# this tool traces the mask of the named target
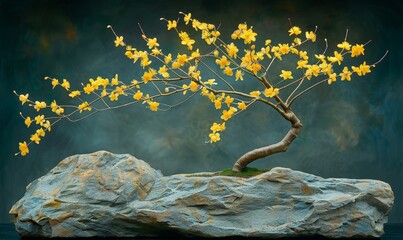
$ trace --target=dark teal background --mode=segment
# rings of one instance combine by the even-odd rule
[[[118,72],[122,79],[136,76],[138,70],[126,58],[123,51],[114,47],[113,36],[106,26],[111,23],[119,34],[125,36],[125,41],[137,46],[144,46],[137,25],[139,21],[150,36],[156,36],[166,49],[175,49],[177,43],[174,35],[167,33],[165,23],[160,21],[159,17],[176,18],[179,11],[192,12],[194,17],[221,25],[223,35],[231,32],[239,22],[246,22],[254,26],[261,40],[269,37],[278,41],[289,38],[286,32],[289,28],[288,18],[304,29],[318,27],[318,41],[327,36],[331,47],[343,40],[346,27],[350,30],[349,42],[363,43],[372,40],[365,52],[366,63],[373,63],[389,49],[389,56],[365,78],[355,78],[348,84],[339,83],[331,87],[323,86],[295,102],[294,109],[304,124],[301,134],[287,152],[256,162],[252,166],[265,167],[283,166],[328,177],[367,178],[383,180],[390,183],[395,193],[395,206],[390,215],[390,222],[403,223],[403,170],[402,135],[403,131],[402,36],[402,9],[400,1],[245,1],[68,1],[0,1],[0,127],[0,222],[9,222],[8,210],[23,194],[27,184],[46,173],[65,157],[76,154],[88,153],[102,149],[117,153],[129,153],[146,161],[166,174],[202,171],[215,171],[232,166],[235,160],[246,151],[279,140],[289,128],[288,123],[266,106],[258,105],[230,121],[220,143],[214,145],[205,144],[210,124],[218,119],[206,99],[197,97],[178,108],[168,112],[150,112],[139,105],[99,114],[76,124],[65,122],[55,127],[40,145],[32,146],[27,158],[15,157],[19,141],[27,140],[30,135],[18,113],[24,109],[11,91],[28,92],[33,98],[49,100],[56,97],[59,101],[68,100],[59,90],[51,91],[50,83],[42,80],[46,76],[69,79],[76,88],[91,77],[99,75],[110,78]]]

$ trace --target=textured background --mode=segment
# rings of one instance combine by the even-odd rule
[[[240,21],[252,24],[262,40],[268,37],[278,41],[287,38],[288,18],[292,19],[294,24],[306,29],[319,25],[318,39],[328,38],[331,46],[343,40],[346,27],[350,30],[349,41],[362,43],[373,40],[364,53],[368,63],[374,62],[388,49],[391,54],[366,78],[356,78],[349,84],[337,84],[332,88],[324,86],[300,99],[293,108],[304,124],[303,132],[286,153],[256,162],[252,166],[265,167],[283,166],[328,177],[369,178],[382,180],[391,184],[396,196],[395,206],[390,216],[390,222],[403,222],[403,195],[402,178],[403,174],[402,133],[403,117],[402,50],[402,8],[399,1],[367,1],[363,3],[350,1],[326,2],[316,5],[314,1],[193,1],[111,1],[107,3],[99,1],[0,1],[0,95],[2,100],[0,106],[0,222],[9,222],[8,211],[14,202],[21,197],[27,184],[46,173],[65,157],[76,154],[93,152],[102,149],[117,153],[129,153],[146,161],[166,174],[202,171],[215,171],[232,166],[235,159],[248,150],[279,140],[288,129],[288,123],[266,107],[259,105],[231,120],[221,142],[215,145],[205,144],[209,126],[218,117],[211,113],[211,105],[203,98],[195,98],[179,108],[168,112],[153,113],[140,106],[136,106],[100,114],[75,124],[65,122],[59,125],[38,145],[31,147],[29,156],[25,158],[13,156],[18,149],[18,142],[29,138],[29,133],[17,113],[23,110],[18,100],[12,93],[14,89],[21,93],[30,92],[32,97],[49,100],[57,95],[62,100],[61,91],[51,91],[50,83],[42,80],[44,76],[70,79],[74,88],[91,77],[102,76],[111,77],[118,72],[122,78],[134,78],[137,69],[124,57],[122,50],[114,47],[112,34],[104,27],[110,23],[131,44],[144,46],[137,25],[139,21],[150,36],[157,36],[160,43],[166,42],[165,49],[175,48],[177,43],[171,40],[174,35],[167,33],[165,23],[159,22],[159,17],[176,18],[178,11],[192,12],[195,17],[203,20],[222,24],[223,34],[231,32]]]

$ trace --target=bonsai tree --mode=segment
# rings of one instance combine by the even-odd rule
[[[290,20],[289,42],[281,43],[274,43],[268,38],[259,47],[256,42],[258,34],[247,23],[240,23],[228,39],[220,36],[219,26],[192,18],[191,12],[187,14],[180,12],[182,19],[172,20],[161,18],[167,25],[167,30],[171,31],[183,47],[174,52],[166,52],[156,37],[147,36],[139,24],[145,44],[141,49],[127,44],[123,36],[117,35],[111,26],[107,26],[115,36],[115,47],[125,48],[125,56],[138,65],[137,70],[142,72],[141,79],[128,80],[119,78],[118,73],[111,78],[101,77],[91,78],[78,89],[72,89],[69,80],[45,77],[54,88],[63,88],[74,103],[60,104],[55,100],[47,102],[30,99],[28,94],[16,94],[21,102],[36,110],[37,116],[28,116],[20,114],[28,128],[34,125],[35,130],[28,141],[19,142],[19,153],[23,156],[29,153],[29,146],[34,143],[39,144],[42,138],[57,124],[64,120],[76,122],[100,112],[128,106],[138,103],[142,104],[152,111],[164,111],[176,107],[197,95],[207,98],[222,115],[216,122],[212,123],[208,142],[213,143],[220,141],[222,134],[231,118],[247,110],[253,103],[263,103],[281,115],[291,126],[289,130],[279,142],[251,150],[238,158],[232,169],[236,172],[240,172],[251,162],[286,150],[301,131],[302,123],[291,108],[297,99],[323,84],[331,85],[339,81],[349,82],[354,77],[366,76],[387,54],[374,63],[360,61],[355,66],[344,64],[347,58],[363,57],[367,43],[350,44],[347,39],[348,30],[343,39],[329,52],[328,41],[324,38],[325,48],[320,52],[311,53],[306,46],[317,43],[316,35],[317,28],[303,32],[298,26],[292,25]],[[258,81],[259,87],[250,91],[240,91],[236,80],[248,85],[252,81]],[[163,101],[173,95],[177,103],[169,104]],[[280,64],[281,71],[273,70],[275,64]]]

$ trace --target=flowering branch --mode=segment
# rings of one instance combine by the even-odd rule
[[[25,125],[29,128],[34,122],[37,128],[28,141],[19,142],[19,154],[25,156],[29,151],[28,146],[33,143],[39,144],[41,140],[54,125],[65,119],[71,122],[77,122],[89,117],[96,113],[141,103],[152,111],[166,111],[182,104],[198,94],[207,98],[221,114],[220,121],[211,124],[208,143],[221,141],[221,134],[226,128],[226,123],[235,116],[246,110],[254,103],[261,102],[271,107],[291,123],[292,127],[285,137],[278,143],[250,151],[241,157],[234,166],[234,171],[240,171],[251,161],[285,150],[301,130],[302,124],[290,107],[296,99],[327,82],[329,86],[337,81],[351,81],[353,75],[361,77],[371,72],[374,67],[385,58],[388,52],[378,61],[371,65],[367,65],[365,60],[358,66],[349,65],[344,59],[363,56],[367,43],[351,45],[347,40],[348,34],[347,30],[343,41],[337,45],[332,54],[327,54],[329,47],[327,39],[325,49],[320,53],[307,52],[305,46],[316,42],[317,27],[312,31],[307,31],[303,34],[301,28],[294,26],[290,19],[289,42],[275,44],[269,39],[265,39],[263,47],[255,45],[257,34],[247,23],[240,23],[231,36],[231,41],[223,40],[218,27],[213,24],[197,20],[190,14],[181,12],[183,23],[180,18],[175,20],[161,19],[166,22],[167,30],[174,33],[185,50],[174,53],[165,52],[156,37],[148,37],[140,24],[138,24],[145,44],[144,49],[138,49],[124,42],[124,37],[117,34],[112,26],[108,25],[115,38],[115,46],[125,48],[125,56],[135,64],[139,64],[138,68],[142,73],[141,80],[120,80],[118,73],[110,79],[103,77],[91,78],[79,88],[72,91],[69,80],[45,77],[50,82],[53,88],[61,87],[76,104],[58,104],[55,99],[50,103],[29,99],[29,94],[16,94],[23,105],[26,104],[37,111],[39,115],[23,117]],[[260,85],[248,93],[236,89],[234,82],[240,81],[246,84],[250,81],[257,81]],[[276,72],[272,67],[293,55],[298,58],[292,65],[284,64],[280,72]],[[179,96],[176,104],[165,104],[163,100],[174,95]],[[200,35],[198,42],[190,37],[189,31]],[[205,77],[209,73],[213,74],[216,79]]]

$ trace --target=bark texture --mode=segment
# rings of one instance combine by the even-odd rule
[[[283,116],[291,123],[291,128],[283,138],[280,142],[263,147],[255,149],[246,153],[237,160],[232,169],[235,172],[240,172],[249,164],[254,161],[268,156],[277,153],[286,151],[288,147],[297,136],[301,130],[302,126],[301,122],[295,114],[295,113],[288,109]]]

